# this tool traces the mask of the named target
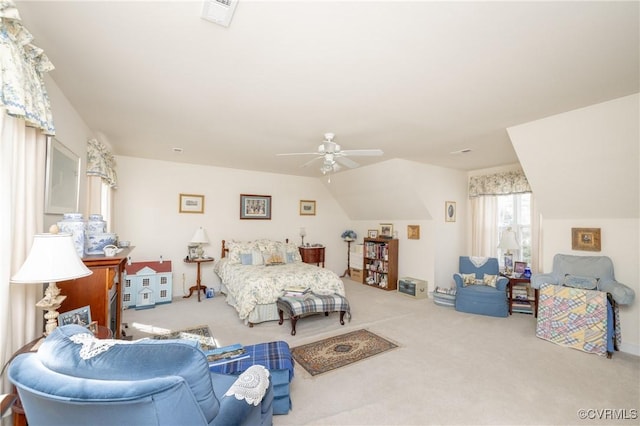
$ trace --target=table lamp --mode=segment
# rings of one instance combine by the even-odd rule
[[[510,250],[516,250],[521,247],[517,241],[515,233],[510,226],[508,229],[503,232],[498,246],[501,250],[506,250],[504,254],[505,274],[510,276],[513,271],[513,256]]]
[[[31,249],[25,262],[16,274],[11,278],[11,282],[21,284],[49,283],[45,291],[45,297],[36,304],[37,307],[47,311],[45,315],[46,322],[45,335],[49,334],[57,327],[58,309],[67,296],[60,295],[60,290],[55,283],[83,277],[93,274],[91,270],[87,268],[78,255],[71,234],[48,233],[50,234],[36,234]]]
[[[201,227],[196,230],[194,235],[190,241],[193,244],[197,244],[196,254],[198,258],[202,258],[204,251],[202,247],[203,244],[208,244],[209,241],[207,237],[204,229]]]
[[[301,227],[299,233],[299,234],[301,237],[301,246],[304,246],[304,237],[307,235],[305,227]]]

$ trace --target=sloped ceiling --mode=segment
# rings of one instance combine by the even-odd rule
[[[539,120],[507,129],[535,196],[544,219],[582,218],[640,218],[640,96],[637,94]]]
[[[352,220],[430,220],[432,216],[420,195],[416,190],[416,184],[405,161],[397,160],[389,160],[384,162],[335,175],[325,179],[327,188]]]
[[[277,153],[314,151],[326,132],[333,132],[344,149],[381,148],[385,157],[357,157],[363,165],[397,158],[461,170],[475,170],[515,163],[517,159],[505,128],[638,92],[640,54],[639,3],[635,1],[557,1],[505,2],[483,1],[269,1],[240,0],[229,28],[200,19],[202,1],[41,1],[16,1],[24,22],[57,69],[48,73],[94,133],[113,146],[117,155],[298,175],[320,177],[319,167],[300,167],[309,157],[276,157]],[[472,152],[461,156],[449,153],[471,147]],[[183,154],[174,153],[173,147],[183,148]]]

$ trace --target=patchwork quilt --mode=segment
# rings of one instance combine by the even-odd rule
[[[607,355],[607,343],[608,329],[613,330],[614,326],[613,321],[608,318],[607,294],[605,292],[560,286],[549,284],[543,284],[540,288],[536,336],[560,345],[599,355]]]

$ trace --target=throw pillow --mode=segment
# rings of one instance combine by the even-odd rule
[[[462,276],[463,286],[465,287],[469,285],[474,285],[475,283],[476,277],[475,273],[470,273],[472,274],[459,274]]]
[[[264,263],[264,264],[268,266],[282,264],[284,263],[283,258],[281,254],[282,253],[277,251],[275,252],[267,252],[263,253]]]
[[[253,261],[253,257],[251,253],[240,253],[240,260],[242,265],[251,265]]]
[[[576,288],[588,290],[596,290],[600,278],[573,275],[569,274],[565,274],[563,285],[567,287],[571,287]]]
[[[484,284],[491,287],[496,288],[497,282],[497,275],[490,275],[485,273],[483,279],[483,284]]]

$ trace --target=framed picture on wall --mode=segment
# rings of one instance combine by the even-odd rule
[[[79,190],[80,178],[80,157],[74,153],[55,138],[49,137],[47,142],[45,184],[45,213],[52,214],[60,214],[78,211]]]
[[[301,215],[315,215],[316,213],[316,201],[314,200],[300,200],[300,204],[299,213]]]
[[[601,251],[601,228],[572,228],[572,250],[597,251]]]
[[[240,219],[254,219],[271,220],[271,196],[266,195],[262,195],[240,194]]]
[[[410,239],[416,239],[416,240],[420,239],[420,226],[418,225],[408,225],[407,228],[407,238]]]
[[[445,204],[445,221],[448,222],[455,222],[456,220],[456,202],[450,201],[446,201]]]
[[[186,194],[179,194],[179,213],[204,213],[204,195]]]

